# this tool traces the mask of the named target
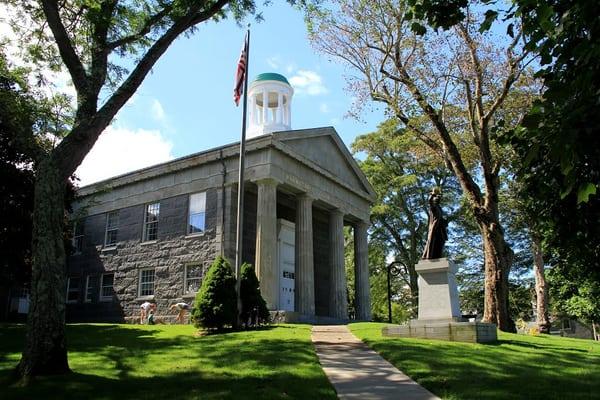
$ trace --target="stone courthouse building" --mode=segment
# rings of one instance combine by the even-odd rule
[[[299,130],[291,130],[291,103],[293,91],[286,78],[276,73],[260,74],[251,85],[248,94],[249,128],[246,146],[245,193],[242,260],[254,265],[260,282],[261,290],[270,310],[284,311],[290,320],[311,320],[319,317],[348,318],[347,289],[344,261],[344,226],[352,227],[354,238],[356,297],[356,319],[370,319],[370,310],[367,235],[370,207],[375,197],[373,189],[333,127]],[[235,256],[239,143],[233,143],[106,180],[80,189],[74,211],[74,252],[68,263],[67,317],[71,321],[124,321],[139,316],[139,306],[143,301],[153,299],[158,303],[158,314],[166,314],[168,305],[181,301],[192,302],[207,269],[219,254],[234,262]]]

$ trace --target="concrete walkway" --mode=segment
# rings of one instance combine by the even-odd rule
[[[324,371],[337,392],[339,399],[346,399],[377,400],[384,399],[407,400],[427,400],[440,399],[412,380],[372,350],[352,334],[345,325],[333,325],[331,326],[313,326],[312,331],[312,340]]]

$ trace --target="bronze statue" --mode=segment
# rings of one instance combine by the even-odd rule
[[[440,205],[441,193],[439,189],[435,187],[432,191],[429,197],[428,230],[427,240],[422,257],[422,259],[433,259],[442,258],[442,256],[444,245],[447,239],[447,221],[442,214],[442,209]]]

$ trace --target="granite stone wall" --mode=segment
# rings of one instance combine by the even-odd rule
[[[82,253],[69,256],[68,274],[71,279],[79,281],[79,297],[77,303],[67,305],[67,320],[72,321],[111,321],[120,322],[139,315],[139,305],[147,299],[153,298],[157,303],[159,315],[168,314],[168,306],[179,301],[191,302],[195,295],[184,293],[184,280],[185,266],[192,263],[202,265],[203,275],[217,255],[219,247],[219,238],[216,234],[217,206],[217,190],[207,190],[205,232],[195,235],[187,235],[187,224],[189,195],[182,195],[161,200],[157,241],[141,242],[144,212],[143,204],[119,210],[119,222],[116,246],[109,248],[104,246],[106,214],[91,215],[84,219],[84,237]],[[139,297],[139,283],[140,269],[154,268],[154,296]],[[99,288],[100,276],[104,273],[114,273],[114,297],[112,301],[99,301]],[[91,302],[85,302],[85,292],[86,278],[89,274],[92,278],[93,286]]]

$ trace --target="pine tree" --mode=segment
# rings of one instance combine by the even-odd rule
[[[241,268],[240,294],[242,303],[241,320],[246,327],[253,326],[259,326],[268,323],[270,316],[265,301],[260,292],[259,281],[255,273],[254,268],[251,264],[244,263]]]
[[[233,326],[236,319],[237,311],[235,285],[236,281],[229,263],[229,262],[219,255],[215,260],[209,269],[196,298],[195,304],[192,310],[191,316],[195,326],[210,329],[222,330],[226,326]]]

